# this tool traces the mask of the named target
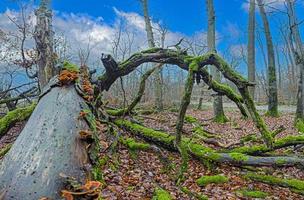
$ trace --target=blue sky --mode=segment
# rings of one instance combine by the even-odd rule
[[[59,18],[55,21],[62,30],[67,31],[74,30],[67,35],[75,34],[75,37],[82,38],[86,35],[93,33],[98,33],[97,42],[103,41],[102,49],[106,44],[110,44],[109,38],[113,36],[113,32],[112,28],[117,21],[118,16],[122,16],[129,20],[131,15],[141,17],[142,13],[139,0],[53,0],[52,6]],[[207,27],[207,18],[205,0],[149,0],[149,10],[154,22],[159,21],[170,30],[174,36],[171,42],[181,37],[187,36],[191,37],[197,33],[206,31]],[[217,49],[222,53],[227,53],[228,47],[237,52],[240,47],[245,47],[247,41],[246,37],[248,14],[245,7],[247,0],[214,0],[216,16],[216,27],[219,38]],[[280,39],[277,24],[284,18],[284,14],[278,12],[270,14],[271,30],[275,43],[280,44]],[[0,14],[8,10],[18,10],[18,5],[10,0],[0,0]],[[304,6],[303,0],[298,0],[297,13],[299,20],[304,19]],[[278,1],[272,4],[271,6],[284,10],[281,3],[285,0],[264,0],[270,2]],[[263,70],[263,64],[260,52],[257,48],[257,61],[258,69]],[[247,70],[243,63],[239,70],[243,73]],[[145,34],[141,32],[140,39],[145,40]],[[257,20],[261,25],[260,18],[257,11]],[[81,30],[75,30],[76,28],[88,29],[87,31]],[[81,20],[85,20],[85,24],[78,23]],[[303,34],[303,25],[300,26],[301,32]],[[143,43],[138,43],[137,46],[144,46]],[[93,28],[86,24],[94,24]],[[135,26],[131,22],[129,26]],[[79,41],[73,43],[79,44]],[[100,48],[97,53],[100,53]],[[96,20],[101,18],[103,20]]]
[[[199,31],[206,28],[206,13],[205,0],[193,0],[189,1],[181,0],[150,0],[149,5],[150,13],[155,20],[161,20],[170,30],[184,33],[190,35],[197,31]],[[114,23],[115,15],[113,8],[114,7],[125,12],[134,12],[142,14],[139,0],[62,0],[53,0],[53,8],[59,12],[74,13],[80,13],[87,14],[93,17],[102,17],[106,23]],[[230,0],[228,5],[226,0],[215,0],[215,6],[217,18],[217,24],[219,28],[228,21],[234,22],[240,24],[245,24],[247,20],[246,13],[242,8],[243,0]],[[1,0],[0,5],[0,12],[4,11],[8,8],[13,9],[17,9],[16,3],[14,3],[9,0]]]

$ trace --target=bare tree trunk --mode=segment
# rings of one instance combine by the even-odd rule
[[[213,0],[206,0],[208,16],[208,32],[207,36],[208,46],[208,51],[211,52],[216,52],[215,41],[215,13],[214,9]],[[223,122],[222,123],[227,121],[227,119],[224,113],[223,106],[222,96],[216,96],[214,99],[213,105],[214,113],[214,117],[215,121],[219,122]],[[213,66],[211,66],[211,73],[213,77],[217,82],[221,82],[221,76],[219,71]]]
[[[248,44],[247,48],[248,64],[248,80],[251,82],[255,82],[255,76],[256,72],[255,67],[255,0],[250,0],[249,16],[248,33]],[[253,87],[249,87],[249,92],[253,99],[254,99],[255,90],[255,86],[251,86]]]
[[[288,0],[286,0],[288,12],[290,29],[290,37],[293,43],[290,45],[292,45],[292,49],[297,66],[298,65],[300,73],[299,74],[299,79],[297,97],[297,103],[296,118],[296,122],[299,120],[303,121],[304,119],[304,50],[299,31],[298,26],[298,25],[295,13],[294,5],[294,1]]]
[[[264,7],[263,0],[257,0],[259,6],[260,12],[264,26],[264,30],[266,39],[267,46],[268,60],[268,85],[269,89],[268,94],[269,92],[268,101],[268,114],[271,116],[278,116],[278,96],[276,76],[275,56],[274,51],[273,43],[271,35],[270,28],[266,12]]]
[[[148,0],[141,0],[143,12],[144,14],[145,23],[146,27],[146,31],[147,35],[149,48],[155,48],[155,42],[152,28],[151,21],[148,10]],[[162,87],[161,78],[161,70],[160,68],[156,69],[156,70],[154,74],[155,86],[155,106],[158,111],[162,111],[163,109]]]
[[[39,69],[38,70],[38,76],[40,89],[42,89],[56,73],[54,69],[54,62],[55,56],[53,50],[53,40],[52,19],[52,12],[50,9],[51,0],[41,0],[40,7],[36,10],[35,14],[37,19],[37,24],[36,24],[34,37],[36,42],[36,46],[38,53],[38,61],[37,61]]]

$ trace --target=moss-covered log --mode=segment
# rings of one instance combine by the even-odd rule
[[[37,104],[33,104],[31,105],[23,108],[19,108],[12,111],[9,111],[5,116],[0,119],[0,138],[13,126],[18,122],[20,122],[25,120],[30,117],[36,105]]]
[[[225,163],[237,166],[245,165],[252,166],[291,166],[304,167],[304,159],[296,157],[284,157],[286,156],[271,157],[249,156],[245,154],[239,153],[219,153],[212,149],[196,143],[193,143],[190,138],[183,137],[181,141],[182,145],[185,146],[189,154],[202,161],[205,162],[206,160],[217,163]],[[127,120],[119,119],[115,120],[115,124],[128,130],[132,133],[138,135],[146,140],[154,143],[171,150],[177,151],[175,144],[174,146],[175,137],[164,132],[154,130],[131,122]]]
[[[250,173],[249,173],[245,175],[245,178],[255,181],[265,183],[271,185],[285,187],[289,188],[293,191],[300,194],[304,195],[304,182],[303,180],[293,179],[280,178],[273,176],[269,175],[265,175]]]

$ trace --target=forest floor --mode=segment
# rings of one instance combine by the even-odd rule
[[[109,161],[104,165],[102,170],[103,174],[104,186],[102,190],[102,195],[103,199],[128,199],[132,200],[139,199],[145,200],[151,199],[156,187],[160,187],[168,191],[174,199],[195,199],[182,192],[180,188],[176,186],[175,182],[181,162],[179,153],[170,152],[162,149],[161,153],[150,150],[144,151],[136,151],[128,149],[125,145],[119,144],[116,153],[112,155]],[[301,195],[292,192],[288,189],[250,181],[243,178],[244,173],[248,172],[247,169],[223,165],[214,165],[207,167],[197,160],[190,159],[188,170],[185,174],[185,182],[181,185],[188,188],[192,192],[204,194],[210,199],[218,200],[223,199],[249,199],[242,196],[238,191],[245,189],[254,190],[259,190],[268,193],[267,199],[288,199],[293,200],[300,199],[304,199]],[[217,124],[212,121],[212,110],[190,110],[186,113],[198,119],[205,129],[217,135],[217,140],[223,144],[231,144],[239,142],[240,138],[246,135],[258,132],[251,120],[245,120],[240,117],[240,114],[232,109],[226,112],[230,120],[227,124]],[[140,119],[143,124],[148,127],[174,134],[175,130],[176,112],[167,111],[148,115],[141,115]],[[267,124],[272,131],[282,125],[287,129],[276,137],[283,137],[287,135],[294,135],[298,133],[293,127],[293,114],[285,113],[278,118],[264,117]],[[265,168],[258,169],[273,175],[284,178],[295,178],[304,180],[304,171],[294,167],[276,168]],[[226,175],[229,179],[228,183],[218,184],[211,184],[204,187],[197,186],[196,180],[204,175],[218,175],[216,174]],[[24,123],[19,123],[9,131],[7,135],[1,138],[0,143],[0,149],[7,143],[13,142],[24,125]],[[185,123],[184,128],[184,134],[190,137],[194,125],[189,123]],[[124,132],[122,136],[131,136],[129,132]],[[217,148],[211,145],[203,144],[213,148]],[[303,155],[303,151],[298,153]]]

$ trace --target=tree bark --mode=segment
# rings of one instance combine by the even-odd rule
[[[0,166],[0,190],[4,199],[39,199],[43,197],[47,197],[53,199],[60,199],[60,190],[64,188],[64,183],[58,174],[62,173],[76,178],[80,181],[84,182],[86,178],[86,173],[85,169],[89,166],[89,160],[87,154],[86,147],[87,143],[80,139],[79,131],[88,129],[88,125],[83,121],[79,120],[78,116],[80,112],[85,105],[84,101],[77,93],[73,86],[67,87],[56,87],[42,97],[32,115],[11,149],[5,157]]]
[[[209,52],[216,52],[215,41],[215,13],[214,9],[213,0],[206,0],[208,17],[208,31],[207,35],[208,49]],[[227,119],[224,113],[223,107],[222,96],[216,96],[215,95],[213,104],[214,116],[214,120],[217,122],[225,122],[228,120]],[[211,74],[217,82],[221,83],[221,76],[219,71],[213,66],[211,66]]]
[[[268,60],[268,89],[269,87],[268,94],[268,113],[269,115],[274,117],[278,116],[278,94],[277,87],[276,72],[275,59],[274,48],[268,20],[266,12],[264,7],[263,0],[257,0],[264,27],[264,31],[266,39],[267,46]]]
[[[255,76],[256,72],[255,67],[255,0],[250,0],[249,14],[248,33],[248,44],[247,48],[248,64],[248,80],[251,82],[255,82]],[[249,92],[254,100],[255,86],[252,86],[250,87],[249,88]]]

